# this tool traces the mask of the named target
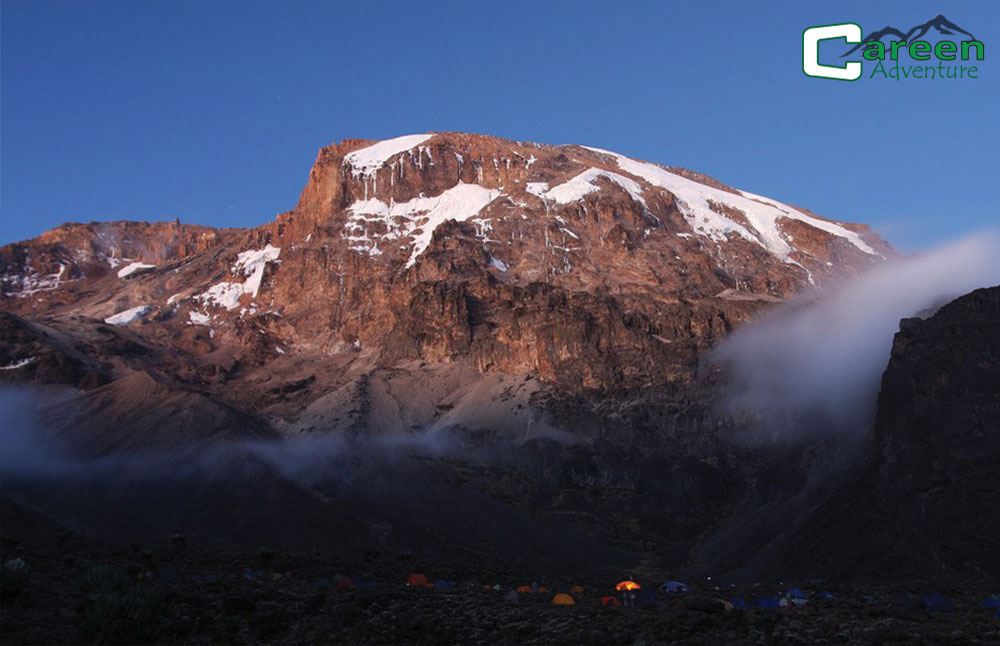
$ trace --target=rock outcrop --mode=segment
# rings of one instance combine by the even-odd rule
[[[1000,468],[1000,330],[1000,287],[977,290],[948,304],[927,319],[905,319],[895,339],[891,359],[883,378],[876,423],[876,438],[880,451],[877,487],[886,513],[901,537],[900,541],[918,550],[925,565],[936,570],[965,571],[981,569],[1000,579]]]

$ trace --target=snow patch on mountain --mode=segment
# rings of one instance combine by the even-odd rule
[[[566,182],[555,187],[544,193],[542,197],[553,200],[560,204],[565,204],[578,201],[588,194],[598,190],[597,179],[603,177],[613,182],[628,192],[633,199],[645,206],[642,187],[635,181],[616,173],[596,168],[589,168]]]
[[[209,314],[192,310],[189,313],[189,324],[194,325],[203,325],[207,326],[210,325],[211,319]]]
[[[206,305],[217,305],[223,307],[228,310],[236,309],[239,305],[241,296],[245,293],[243,283],[220,282],[212,286],[205,292],[197,296],[197,300]]]
[[[492,256],[490,256],[489,261],[489,265],[497,269],[502,272],[508,272],[509,266],[500,259]]]
[[[437,227],[449,220],[464,221],[474,217],[491,202],[503,193],[498,189],[488,189],[480,185],[460,183],[435,197],[418,197],[403,203],[386,203],[376,199],[358,200],[349,207],[350,215],[344,227],[344,239],[348,241],[350,249],[375,257],[383,252],[378,244],[383,240],[410,238],[413,248],[406,267],[411,267],[428,246]],[[370,232],[372,227],[384,232]],[[374,224],[382,226],[370,227]]]
[[[124,326],[135,322],[146,316],[149,312],[153,310],[153,306],[143,305],[132,308],[126,310],[110,317],[104,319],[104,323],[117,326]]]
[[[137,273],[143,273],[155,268],[155,265],[140,263],[142,262],[132,262],[117,272],[117,276],[123,279]]]
[[[654,164],[638,161],[607,150],[585,147],[589,150],[613,157],[622,170],[645,181],[654,186],[665,189],[676,197],[679,209],[695,232],[716,242],[724,242],[732,232],[758,244],[780,259],[786,260],[794,250],[780,230],[777,220],[784,217],[801,221],[820,230],[845,239],[866,254],[879,255],[874,249],[862,240],[859,234],[837,224],[808,215],[788,205],[750,193],[740,191],[733,193],[712,187],[676,174]],[[753,231],[713,209],[713,204],[737,210],[744,214]]]
[[[434,136],[433,134],[419,134],[415,135],[408,135],[382,141],[367,147],[351,152],[344,156],[344,164],[351,167],[352,176],[356,178],[361,176],[368,177],[373,175],[391,158],[396,155],[418,146]]]
[[[241,273],[245,276],[250,276],[244,284],[244,292],[257,296],[266,266],[270,262],[278,260],[281,249],[268,244],[264,249],[246,251],[239,254],[237,261],[233,267],[234,273]]]
[[[248,277],[243,283],[231,282],[221,282],[212,286],[206,291],[194,298],[205,305],[218,305],[230,311],[240,306],[240,298],[245,294],[250,294],[256,298],[258,294],[267,264],[271,262],[277,262],[282,249],[268,244],[263,249],[245,251],[238,254],[236,263],[231,267],[233,274],[241,274]]]
[[[544,195],[549,189],[549,184],[546,182],[528,182],[525,187],[525,190],[529,193],[540,197],[544,197]]]
[[[14,370],[29,365],[35,361],[36,361],[38,357],[27,357],[27,358],[19,360],[3,366],[0,366],[0,370]]]
[[[50,291],[55,289],[65,282],[72,282],[72,279],[64,279],[65,274],[68,267],[66,264],[61,264],[58,273],[42,275],[35,271],[25,262],[26,273],[22,274],[9,273],[0,276],[0,283],[3,287],[4,295],[9,296],[25,297],[39,292]]]

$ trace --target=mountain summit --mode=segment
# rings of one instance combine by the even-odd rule
[[[295,358],[298,364],[336,355],[351,365],[389,365],[408,360],[464,363],[481,372],[529,373],[565,387],[596,389],[664,383],[689,373],[699,351],[761,306],[866,269],[892,253],[866,226],[830,220],[766,197],[732,188],[699,173],[636,160],[613,152],[576,145],[555,146],[460,133],[428,133],[380,141],[348,140],[321,150],[295,209],[257,228],[221,230],[177,223],[114,222],[64,225],[35,239],[0,248],[1,307],[16,315],[45,318],[71,335],[86,327],[170,350],[160,373],[200,389],[214,387],[206,375],[247,386],[222,395],[231,405],[258,410],[261,394],[245,380],[251,367]],[[35,363],[3,374],[16,379],[32,375]],[[7,363],[26,359],[15,352]]]

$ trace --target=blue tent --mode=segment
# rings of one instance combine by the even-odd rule
[[[943,612],[952,611],[954,608],[953,604],[943,595],[939,593],[933,593],[921,597],[920,599],[924,609],[930,612]]]
[[[664,592],[674,593],[681,592],[687,592],[689,588],[686,584],[678,581],[669,581],[660,586],[660,590]]]
[[[745,609],[750,609],[750,604],[746,601],[739,597],[735,596],[728,601],[733,605],[734,608]]]
[[[435,588],[451,588],[456,586],[456,583],[451,581],[436,580],[432,582]]]
[[[764,597],[756,599],[755,604],[756,607],[762,609],[780,609],[781,599],[778,597]]]
[[[981,607],[988,608],[1000,608],[1000,594],[991,594],[982,602]]]
[[[785,596],[790,599],[804,599],[806,598],[802,590],[797,587],[793,587],[786,591]]]
[[[374,582],[366,581],[359,578],[354,578],[350,580],[356,588],[369,588],[375,586]]]

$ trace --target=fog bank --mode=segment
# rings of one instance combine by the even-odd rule
[[[724,367],[727,383],[720,405],[721,412],[751,423],[751,439],[764,440],[803,438],[826,434],[861,435],[871,428],[881,376],[888,362],[893,339],[902,318],[928,314],[954,298],[975,289],[1000,284],[1000,239],[990,232],[961,240],[917,256],[887,263],[834,290],[815,292],[783,305],[732,333],[713,353],[709,360]]]

